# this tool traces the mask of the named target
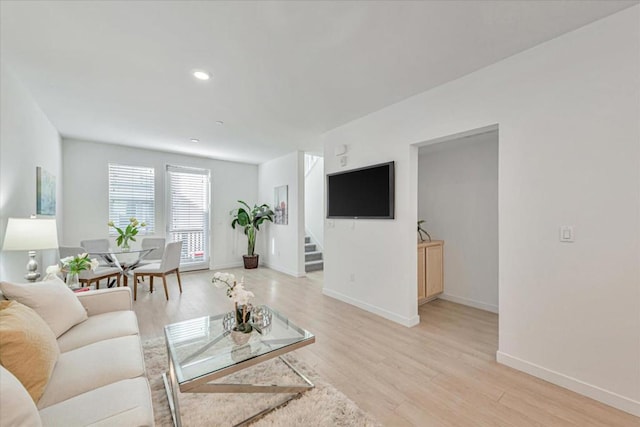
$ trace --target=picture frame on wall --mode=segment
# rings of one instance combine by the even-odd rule
[[[41,167],[36,167],[36,213],[39,215],[56,216],[56,176]]]
[[[281,225],[288,225],[288,185],[283,185],[274,188],[274,223]]]

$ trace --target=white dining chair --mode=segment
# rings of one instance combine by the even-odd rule
[[[143,238],[141,241],[141,249],[154,249],[145,256],[143,260],[140,261],[140,265],[146,265],[154,263],[160,263],[163,257],[165,249],[166,238]]]
[[[182,293],[181,278],[180,279],[179,269],[182,247],[182,241],[167,243],[161,262],[144,265],[133,270],[134,274],[134,302],[137,298],[138,279],[149,275],[150,281],[150,292],[153,292],[153,284],[154,277],[162,277],[165,294],[167,301],[169,298],[166,277],[168,274],[175,273],[177,277],[180,293]]]
[[[107,287],[111,278],[115,278],[118,288],[120,285],[121,270],[116,267],[98,267],[95,271],[87,270],[80,272],[78,276],[80,283],[86,286],[91,286],[95,281],[96,289],[99,289],[101,280],[107,279]],[[59,247],[59,253],[60,259],[70,256],[75,256],[87,252],[86,248],[80,247]]]
[[[94,239],[90,240],[82,240],[80,243],[85,252],[92,254],[103,253],[107,253],[110,249],[110,243],[108,239]],[[101,256],[96,257],[102,266],[109,266],[109,262]]]

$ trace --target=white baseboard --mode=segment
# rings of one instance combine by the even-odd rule
[[[307,277],[305,272],[299,272],[275,265],[270,263],[265,262],[261,264],[263,266],[283,273],[297,278],[303,277]]]
[[[357,300],[335,291],[329,289],[323,288],[323,294],[332,298],[334,298],[362,309],[380,316],[387,319],[408,327],[411,327],[419,324],[420,320],[419,316],[409,317],[400,316],[394,313],[373,305]]]
[[[218,270],[236,268],[243,267],[244,265],[242,261],[241,259],[240,261],[231,263],[213,265],[209,267],[212,270]]]
[[[498,314],[498,306],[477,301],[444,293],[440,295],[439,294],[438,298],[460,304],[472,307],[491,312]]]
[[[598,401],[636,416],[640,416],[640,402],[628,398],[615,393],[543,367],[510,355],[503,352],[497,351],[496,356],[497,361],[502,364],[542,379]]]

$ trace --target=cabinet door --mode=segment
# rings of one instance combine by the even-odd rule
[[[420,247],[418,250],[418,278],[417,282],[418,294],[418,299],[420,300],[426,298],[426,248]]]
[[[426,298],[443,292],[443,248],[441,245],[426,247]]]

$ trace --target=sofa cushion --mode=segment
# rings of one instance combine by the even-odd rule
[[[146,378],[140,376],[139,378],[123,380],[107,385],[45,408],[40,411],[43,426],[64,426],[68,427],[81,426],[153,426],[153,414],[150,389]]]
[[[41,426],[41,420],[37,409],[32,398],[24,387],[16,377],[9,371],[0,365],[0,427]]]
[[[5,282],[0,282],[0,288],[7,299],[13,299],[35,310],[49,326],[57,338],[74,325],[87,319],[86,311],[76,296],[61,279],[55,278],[51,280],[27,284],[16,284]]]
[[[24,386],[34,402],[38,402],[51,376],[60,352],[54,334],[41,317],[32,309],[15,301],[0,301],[0,363],[16,377]]]
[[[104,340],[119,337],[133,335],[137,335],[139,331],[135,312],[127,310],[128,311],[117,311],[91,316],[85,321],[74,326],[58,338],[58,344],[62,353]]]
[[[36,405],[41,409],[89,391],[121,380],[139,377],[145,375],[143,356],[140,341],[137,335],[102,340],[61,354],[52,376],[41,398]]]

